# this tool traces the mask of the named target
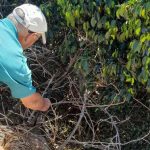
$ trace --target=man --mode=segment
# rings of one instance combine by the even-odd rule
[[[47,111],[51,104],[49,99],[48,98],[44,98],[38,93],[36,91],[35,87],[32,86],[32,83],[31,72],[27,65],[26,58],[23,54],[23,51],[31,46],[41,37],[44,45],[46,42],[45,33],[47,30],[47,23],[45,18],[43,14],[40,9],[36,6],[31,4],[24,4],[20,6],[15,8],[11,14],[6,18],[0,20],[0,82],[6,84],[10,89],[13,97],[15,98],[19,98],[24,105],[24,106],[33,110],[46,111]]]

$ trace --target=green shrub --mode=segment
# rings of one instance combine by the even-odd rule
[[[150,2],[145,0],[146,1],[138,0],[130,0],[121,4],[121,2],[117,1],[105,1],[99,0],[101,1],[93,0],[95,1],[81,0],[74,0],[70,1],[66,0],[57,0],[57,10],[60,14],[59,19],[61,20],[57,23],[64,29],[64,38],[59,48],[59,53],[61,57],[63,62],[67,64],[71,58],[82,49],[84,49],[78,60],[75,63],[74,67],[79,74],[77,75],[82,75],[85,80],[86,80],[89,89],[97,87],[99,82],[103,82],[109,84],[113,83],[121,90],[120,95],[128,98],[129,101],[131,95],[135,96],[141,91],[141,87],[145,92],[150,92],[150,82],[149,78],[150,74],[149,70],[150,66],[150,60],[149,56],[150,50],[150,32],[150,15],[149,17],[150,9]],[[47,17],[52,13],[50,11],[46,11]],[[94,84],[88,84],[92,82]],[[114,95],[113,91],[111,95]],[[50,1],[48,4],[51,5]]]

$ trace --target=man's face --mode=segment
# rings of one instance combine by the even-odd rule
[[[26,49],[32,46],[41,36],[41,34],[39,33],[27,32],[29,33],[25,36],[19,36],[19,41],[22,46],[23,49]]]

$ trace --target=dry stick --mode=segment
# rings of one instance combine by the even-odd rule
[[[133,97],[133,99],[139,103],[148,110],[150,111],[150,109],[145,105],[137,99]]]
[[[32,120],[36,112],[40,112],[35,110],[34,110],[29,117],[27,122],[30,123],[32,123]],[[52,82],[54,77],[54,74],[51,79],[49,81],[47,86],[44,91],[42,95],[42,98],[44,96],[48,88]]]
[[[115,106],[123,104],[125,101],[124,99],[124,101],[119,103],[106,105],[102,105],[96,104],[86,103],[86,108],[103,108],[110,107],[110,105],[113,106]],[[56,103],[52,103],[52,105],[56,105],[67,104],[71,104],[75,106],[81,106],[83,105],[83,103],[79,103],[78,101],[78,105],[77,105],[77,101],[62,101],[64,100],[57,102]]]
[[[54,119],[55,125],[55,127],[53,127],[53,137],[52,141],[54,142],[56,138],[56,135],[58,131],[57,119],[58,119],[57,115],[54,109],[53,110],[53,106],[51,104],[51,109],[55,117]]]
[[[66,77],[66,76],[69,72],[71,68],[74,64],[83,51],[85,49],[81,49],[78,53],[77,52],[73,58],[69,58],[71,59],[69,64],[67,68],[65,73],[59,78],[55,81],[56,83],[53,87],[53,88],[57,87],[60,83],[61,82],[63,81],[64,77]]]
[[[99,142],[82,142],[75,140],[70,140],[69,143],[78,144],[78,145],[82,145],[87,148],[95,148],[101,150],[106,150],[106,147],[108,146],[103,145],[103,143]],[[107,148],[109,150],[116,150],[114,148],[110,148],[109,146],[109,149]],[[99,145],[100,144],[102,145]]]
[[[84,115],[84,117],[86,121],[89,126],[89,127],[92,131],[93,133],[92,137],[92,141],[96,140],[95,139],[95,131],[93,122],[86,108],[85,110],[87,115],[91,123],[92,124],[89,123],[87,117],[86,119],[86,115]]]
[[[130,141],[128,142],[120,144],[123,145],[123,146],[128,144],[137,142],[143,140],[150,135],[150,129],[149,132],[147,134],[140,138],[133,140]]]
[[[8,116],[1,113],[0,114],[1,115],[5,118],[0,118],[1,121],[2,119],[2,121],[7,119],[9,121],[12,123],[14,123],[7,117]]]
[[[13,108],[13,110],[16,110],[21,104],[19,101]],[[12,111],[7,110],[9,111],[7,115],[8,118],[12,113]]]
[[[87,144],[103,144],[114,145],[118,144],[123,146],[133,143],[143,140],[146,140],[144,139],[150,135],[150,129],[147,134],[142,137],[141,137],[137,139],[136,139],[123,143],[119,142],[121,143],[114,143],[102,142],[98,141],[100,142],[81,142],[72,140],[68,141],[71,143],[75,143],[76,142],[80,144],[86,145]]]
[[[41,68],[42,66],[43,71],[45,71],[48,75],[52,76],[51,75],[43,66],[39,61],[37,56],[35,52],[33,52],[33,53],[38,64],[38,66],[39,64]]]
[[[150,129],[149,132],[145,135],[144,136],[137,139],[132,140],[124,143],[118,142],[120,143],[114,143],[100,142],[101,141],[95,142],[82,142],[74,140],[70,140],[69,143],[73,143],[78,144],[87,145],[91,146],[95,144],[103,144],[114,145],[118,144],[123,146],[133,143],[143,140],[146,140],[144,139],[150,135]]]
[[[80,116],[77,123],[75,127],[70,135],[66,140],[58,149],[59,150],[63,150],[65,146],[66,146],[71,139],[72,137],[75,133],[84,115],[84,110],[85,112],[87,98],[88,94],[87,90],[86,89],[84,96],[84,101],[80,115]]]
[[[142,139],[149,144],[150,146],[150,142],[148,140]]]
[[[2,107],[4,115],[5,115],[5,109],[2,101]],[[7,119],[5,117],[5,121],[8,127],[8,124],[9,126]]]
[[[115,128],[116,131],[116,143],[115,143],[117,147],[117,150],[121,150],[121,142],[120,142],[120,135],[119,135],[119,132],[117,126],[116,126],[116,122],[113,119],[112,115],[107,111],[107,109],[104,109],[105,112],[106,112],[106,114],[108,114],[109,117],[110,117],[112,125]],[[116,143],[117,143],[117,144]]]

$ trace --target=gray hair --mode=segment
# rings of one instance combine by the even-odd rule
[[[29,30],[26,28],[21,24],[17,21],[13,14],[13,13],[10,14],[6,17],[11,20],[16,27],[18,32],[19,33],[23,34],[27,32]],[[24,12],[21,10],[23,9],[17,8],[15,11],[18,16],[23,20],[24,20],[25,16]]]

